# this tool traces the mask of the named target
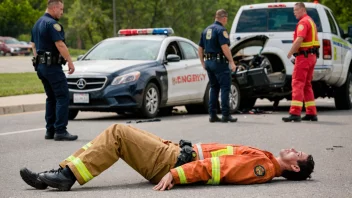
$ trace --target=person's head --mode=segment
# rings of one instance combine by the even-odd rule
[[[224,26],[227,24],[228,17],[228,13],[223,9],[219,9],[219,11],[218,9],[215,16],[215,20],[219,22]]]
[[[289,180],[299,181],[300,180],[305,180],[309,178],[311,178],[311,173],[312,173],[314,169],[315,163],[312,156],[300,151],[297,151],[293,148],[290,149],[282,149],[280,152],[280,167],[281,165],[284,171],[283,171],[281,176]]]
[[[302,2],[298,2],[300,3],[296,3],[294,7],[294,14],[296,18],[297,19],[299,20],[300,19],[307,13],[306,10],[305,4]]]
[[[63,0],[48,0],[47,6],[47,10],[52,17],[56,19],[60,19],[62,17],[64,8]]]

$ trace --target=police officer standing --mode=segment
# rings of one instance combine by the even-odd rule
[[[209,26],[202,32],[201,37],[199,44],[198,52],[203,68],[207,71],[210,83],[210,87],[209,114],[210,115],[209,122],[236,122],[238,118],[233,118],[230,114],[229,102],[229,98],[231,83],[231,72],[229,67],[229,63],[233,72],[236,68],[231,52],[229,48],[230,43],[229,38],[227,31],[224,26],[227,24],[228,17],[228,13],[223,9],[216,11],[215,22]],[[217,109],[217,103],[219,96],[219,92],[221,88],[221,100],[222,120],[216,115]]]
[[[47,96],[46,103],[46,113],[45,117],[46,121],[46,132],[45,139],[53,139],[57,141],[66,140],[76,140],[78,137],[67,132],[66,127],[68,123],[68,114],[69,96],[67,80],[62,68],[62,66],[67,60],[69,69],[68,74],[72,74],[75,69],[68,50],[65,43],[65,35],[63,27],[57,22],[63,14],[64,5],[62,0],[48,0],[46,13],[37,21],[32,30],[32,39],[31,39],[34,57],[33,64],[39,78],[42,82]]]

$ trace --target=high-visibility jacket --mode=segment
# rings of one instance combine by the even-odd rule
[[[218,184],[222,183],[239,184],[246,184],[263,183],[272,180],[273,178],[281,175],[281,169],[275,157],[269,152],[246,146],[236,145],[214,144],[197,144],[193,146],[197,154],[197,158],[196,160],[173,169],[171,169],[175,184],[186,184],[203,181],[208,184]]]
[[[314,47],[318,47],[320,46],[318,38],[317,28],[315,23],[314,23],[313,19],[306,14],[301,18],[296,27],[294,34],[294,39],[295,41],[297,37],[303,37],[304,39],[300,46],[300,49],[298,50],[303,50],[308,49]]]

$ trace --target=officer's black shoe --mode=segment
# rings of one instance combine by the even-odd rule
[[[77,139],[79,137],[76,135],[72,135],[66,131],[67,132],[61,133],[55,133],[54,138],[55,141],[73,141]]]
[[[67,168],[62,169],[59,171],[51,173],[43,173],[39,174],[39,178],[49,186],[55,188],[57,188],[62,191],[69,191],[73,185],[76,181],[76,179],[70,169],[66,167]]]
[[[220,122],[221,120],[216,114],[215,116],[211,116],[209,119],[209,122],[212,122],[210,123],[215,122]]]
[[[56,130],[47,130],[45,135],[45,139],[54,139],[55,131]]]
[[[293,122],[291,121],[296,122],[300,122],[301,120],[301,116],[289,114],[291,115],[288,117],[284,117],[281,119],[285,122]]]
[[[306,116],[302,117],[302,120],[305,121],[318,121],[318,119],[316,115],[304,115]]]
[[[233,118],[230,114],[229,116],[222,116],[222,120],[220,120],[224,123],[231,122],[237,122],[237,118]]]
[[[46,189],[48,185],[38,178],[40,173],[36,173],[31,171],[26,168],[22,168],[20,171],[21,178],[29,185],[37,189]],[[59,170],[63,168],[59,168],[58,170],[54,170],[54,169],[49,171],[41,172],[42,173],[46,173],[51,172],[51,173],[59,171]]]

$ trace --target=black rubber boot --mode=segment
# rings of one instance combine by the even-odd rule
[[[29,185],[37,189],[42,189],[40,190],[46,189],[48,185],[41,180],[39,178],[39,174],[44,173],[51,173],[59,171],[59,170],[63,168],[60,168],[56,170],[52,169],[53,170],[37,173],[33,172],[26,168],[22,168],[20,171],[21,178]]]
[[[284,117],[281,119],[285,122],[293,122],[291,121],[296,122],[300,122],[301,120],[301,116],[289,114],[291,115],[288,117]]]
[[[221,121],[224,123],[231,122],[237,122],[237,118],[233,118],[230,114],[229,116],[223,116]]]
[[[55,141],[73,141],[77,139],[79,137],[76,135],[72,135],[66,131],[67,132],[61,133],[55,133],[54,138]]]
[[[304,115],[306,116],[302,117],[302,120],[305,121],[318,121],[318,119],[316,115]]]
[[[39,178],[49,186],[55,188],[56,188],[62,191],[69,191],[73,185],[76,181],[76,179],[74,175],[70,169],[66,167],[67,168],[62,169],[59,171],[52,173],[45,173],[39,174]]]

